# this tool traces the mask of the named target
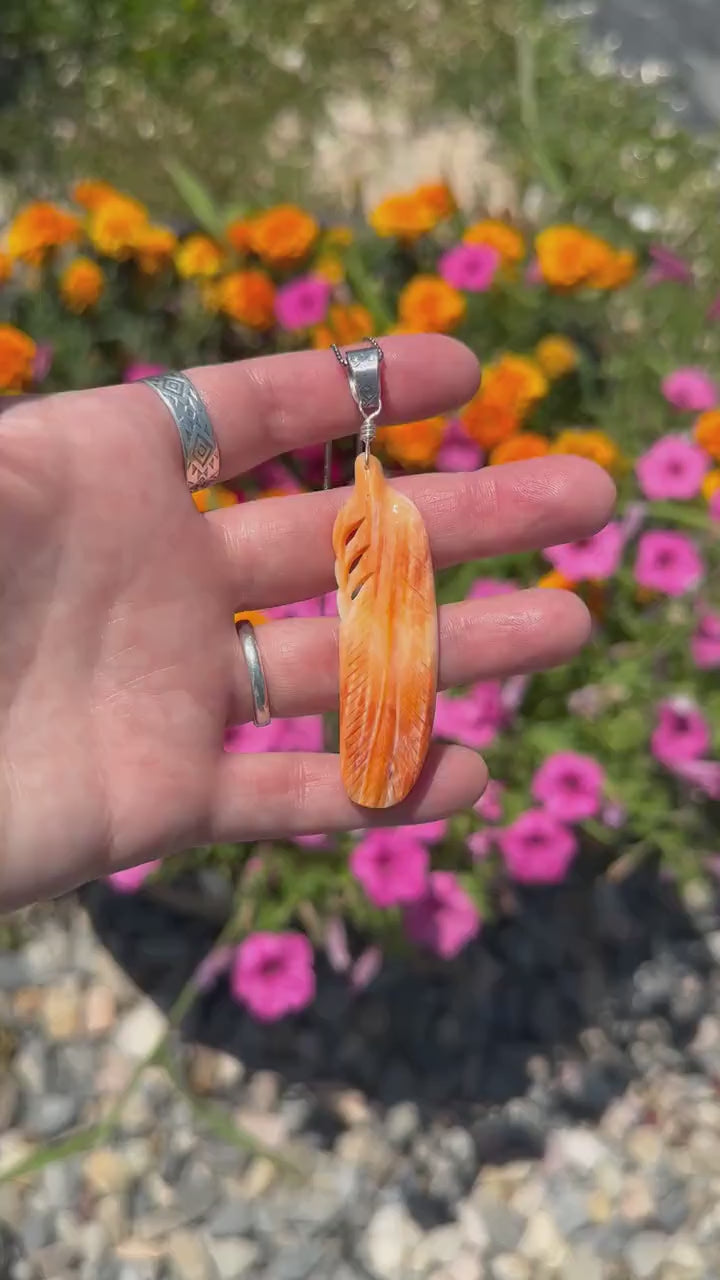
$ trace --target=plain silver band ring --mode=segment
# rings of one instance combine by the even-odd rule
[[[264,727],[270,724],[271,719],[267,684],[263,666],[253,626],[246,618],[236,623],[236,629],[243,651],[249,673],[253,706],[253,719],[256,727]]]
[[[220,452],[205,404],[191,380],[182,372],[170,372],[160,375],[147,377],[141,380],[154,390],[170,412],[179,434],[182,446],[187,484],[191,492],[208,487],[216,482],[220,473]]]

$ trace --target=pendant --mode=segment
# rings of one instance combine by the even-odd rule
[[[416,783],[424,765],[432,732],[437,684],[438,646],[434,575],[427,532],[415,503],[388,484],[379,461],[370,452],[375,420],[380,411],[379,365],[382,355],[378,347],[346,353],[350,389],[364,417],[360,436],[364,447],[355,460],[355,489],[336,517],[333,533],[339,611],[340,755],[341,776],[350,800],[367,808],[387,808],[404,800]],[[365,380],[354,378],[354,356],[366,374]]]

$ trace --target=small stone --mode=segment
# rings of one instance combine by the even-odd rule
[[[606,1273],[602,1262],[589,1247],[580,1246],[572,1251],[565,1261],[561,1274],[562,1280],[586,1280],[604,1280]]]
[[[559,1231],[564,1238],[568,1238],[586,1224],[588,1220],[588,1199],[584,1194],[571,1185],[564,1185],[553,1190],[552,1197],[548,1206]]]
[[[120,1122],[122,1130],[124,1134],[136,1136],[148,1133],[156,1127],[158,1118],[157,1113],[153,1108],[145,1090],[139,1085],[130,1095],[123,1107]]]
[[[418,1226],[401,1203],[389,1203],[378,1208],[369,1222],[361,1245],[368,1267],[379,1280],[403,1280],[407,1273],[406,1262],[423,1238]]]
[[[174,1265],[177,1280],[214,1280],[214,1268],[208,1251],[199,1235],[193,1231],[179,1230],[170,1235],[167,1241],[167,1253]]]
[[[29,1254],[33,1254],[51,1244],[55,1238],[54,1214],[50,1212],[38,1212],[23,1216],[22,1236],[25,1249]]]
[[[560,1129],[549,1138],[546,1155],[546,1165],[550,1168],[561,1168],[570,1166],[584,1173],[590,1173],[608,1154],[608,1150],[604,1143],[587,1129]]]
[[[449,1266],[433,1272],[428,1280],[484,1280],[486,1273],[482,1261],[476,1254],[463,1250],[453,1259]]]
[[[135,1060],[140,1060],[150,1055],[157,1045],[165,1031],[167,1024],[167,1019],[156,1005],[150,999],[143,999],[118,1022],[114,1039],[116,1046],[122,1053]]]
[[[57,978],[58,974],[67,969],[72,964],[71,943],[67,931],[62,925],[47,918],[43,923],[42,929],[26,943],[23,949],[23,957],[28,970],[34,980],[39,983]]]
[[[292,1244],[274,1254],[272,1261],[272,1280],[312,1280],[318,1274],[319,1264],[327,1260],[327,1251],[322,1242],[295,1240]]]
[[[123,1200],[120,1195],[105,1195],[93,1206],[93,1213],[96,1220],[101,1223],[104,1228],[108,1238],[113,1245],[117,1244],[128,1235],[127,1216]]]
[[[109,987],[99,984],[95,984],[86,990],[84,998],[84,1028],[87,1035],[94,1036],[100,1036],[106,1034],[114,1026],[117,1015],[117,1006],[115,994]]]
[[[524,1218],[529,1220],[533,1215],[539,1211],[544,1202],[546,1195],[546,1187],[541,1177],[530,1176],[526,1182],[520,1185],[512,1195],[510,1202],[511,1207]]]
[[[285,1117],[280,1113],[260,1113],[242,1107],[234,1112],[234,1120],[238,1129],[268,1149],[276,1149],[282,1146],[288,1140],[288,1136]]]
[[[0,1176],[5,1175],[32,1152],[34,1146],[29,1142],[14,1129],[6,1133],[0,1133]]]
[[[459,1203],[457,1211],[458,1223],[460,1227],[463,1239],[472,1247],[482,1252],[488,1247],[490,1240],[488,1229],[483,1215],[475,1203],[471,1200],[466,1200]]]
[[[15,992],[26,985],[30,977],[30,969],[26,957],[22,952],[6,950],[0,954],[0,991]]]
[[[193,1221],[207,1214],[216,1203],[218,1198],[218,1186],[210,1169],[203,1164],[192,1163],[184,1172],[176,1190],[176,1199],[185,1216],[185,1222]]]
[[[255,1072],[247,1084],[245,1094],[248,1107],[261,1112],[269,1112],[275,1110],[280,1098],[280,1080],[277,1073],[267,1070],[260,1070]]]
[[[41,987],[26,987],[18,990],[12,997],[11,1006],[13,1016],[15,1020],[24,1023],[34,1022],[38,1017],[43,1004],[44,992]]]
[[[612,1202],[604,1190],[597,1188],[589,1196],[587,1202],[587,1213],[590,1221],[597,1224],[603,1224],[609,1221],[613,1214],[613,1207]]]
[[[424,1274],[426,1270],[432,1267],[444,1266],[451,1263],[458,1255],[461,1244],[461,1234],[457,1225],[451,1224],[435,1228],[424,1235],[417,1246],[413,1251],[410,1261],[411,1266],[416,1270]]]
[[[241,1280],[254,1274],[254,1270],[260,1261],[261,1251],[259,1246],[252,1241],[240,1238],[235,1240],[217,1240],[209,1242],[208,1248],[216,1269],[219,1280]]]
[[[521,1215],[488,1193],[483,1192],[473,1198],[484,1219],[492,1247],[499,1252],[510,1252],[516,1249],[522,1236],[526,1224]]]
[[[395,1104],[386,1113],[383,1127],[386,1138],[394,1147],[402,1149],[408,1145],[418,1132],[420,1127],[420,1115],[418,1107],[414,1102],[408,1101]]]
[[[621,1195],[619,1204],[621,1215],[627,1222],[636,1223],[647,1221],[652,1215],[654,1210],[654,1203],[647,1186],[641,1178],[636,1177],[626,1179]]]
[[[495,1257],[490,1264],[492,1280],[531,1280],[531,1273],[527,1262],[519,1256],[509,1253],[505,1253]]]
[[[18,1081],[14,1078],[17,1073],[16,1059],[13,1063],[13,1074],[6,1074],[0,1078],[0,1132],[5,1132],[13,1126],[19,1108],[20,1092]]]
[[[90,1189],[97,1195],[116,1194],[126,1189],[133,1177],[133,1173],[126,1159],[118,1152],[108,1149],[98,1149],[90,1153],[83,1162],[82,1173]]]
[[[340,1120],[348,1127],[353,1127],[372,1122],[372,1112],[365,1095],[358,1090],[348,1089],[339,1093],[335,1099],[334,1108]]]
[[[680,1239],[668,1242],[666,1259],[688,1275],[688,1280],[696,1280],[696,1277],[704,1276],[704,1264],[701,1252],[694,1243],[688,1240]]]
[[[626,1144],[627,1151],[633,1160],[640,1164],[647,1166],[657,1164],[663,1153],[663,1144],[659,1132],[650,1126],[644,1125],[636,1129],[627,1137]]]
[[[553,1268],[559,1267],[568,1253],[567,1245],[560,1234],[552,1218],[546,1211],[540,1210],[529,1221],[519,1245],[519,1252],[529,1260]]]
[[[253,1228],[255,1213],[253,1206],[244,1200],[231,1200],[220,1206],[215,1212],[207,1224],[207,1229],[210,1235],[218,1239],[249,1234]]]
[[[276,1179],[277,1173],[276,1167],[267,1157],[257,1157],[251,1163],[241,1181],[242,1192],[249,1199],[255,1199],[264,1195]]]
[[[666,1237],[658,1232],[648,1231],[642,1231],[628,1241],[626,1258],[631,1274],[637,1280],[649,1280],[656,1275],[668,1253],[668,1242]]]
[[[378,1133],[369,1126],[361,1125],[346,1131],[340,1135],[335,1144],[335,1153],[339,1162],[367,1169],[379,1180],[385,1177],[394,1164],[395,1157],[392,1150]]]
[[[47,1036],[54,1041],[63,1041],[74,1038],[82,1032],[82,1012],[80,994],[76,988],[69,986],[48,988],[44,993],[41,1009],[41,1018]]]
[[[72,1219],[68,1225],[68,1243],[75,1244],[84,1264],[90,1264],[95,1268],[94,1275],[99,1261],[108,1246],[108,1237],[102,1224],[96,1220],[79,1224]]]
[[[56,1137],[74,1124],[78,1116],[79,1100],[68,1095],[56,1094],[46,1094],[42,1096],[31,1097],[27,1100],[23,1125],[24,1131],[28,1138],[37,1141]]]

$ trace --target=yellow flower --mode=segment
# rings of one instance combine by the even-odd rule
[[[611,260],[614,252],[607,243],[591,233],[572,225],[556,225],[547,228],[538,234],[535,243],[540,271],[544,280],[552,286],[561,289],[568,289],[587,284],[591,276],[602,272]]]
[[[313,273],[324,279],[333,286],[340,283],[345,279],[345,268],[341,257],[336,252],[326,251],[318,256],[313,265]]]
[[[0,324],[0,391],[19,392],[31,383],[33,375],[33,365],[36,353],[36,344],[27,334],[10,324]]]
[[[714,495],[720,488],[720,468],[714,468],[706,473],[702,480],[701,491],[703,496],[708,503]]]
[[[369,214],[369,223],[378,235],[384,237],[395,237],[408,241],[413,241],[432,230],[440,219],[434,207],[415,192],[410,192],[390,196],[381,201]]]
[[[80,234],[81,226],[78,216],[66,212],[50,202],[39,201],[28,205],[18,213],[10,225],[7,236],[7,249],[11,257],[17,258],[32,265],[40,265],[49,251],[78,239]]]
[[[544,456],[549,452],[549,445],[546,438],[534,432],[519,432],[495,446],[490,454],[489,460],[490,464],[495,465],[516,461],[521,461]]]
[[[587,281],[588,285],[593,288],[609,290],[621,287],[630,281],[636,273],[637,261],[635,253],[630,250],[615,251],[608,247],[609,251],[604,261],[594,270],[590,274]]]
[[[534,355],[537,362],[550,380],[561,377],[573,370],[578,365],[578,350],[570,340],[559,334],[551,334],[543,338],[535,348]]]
[[[484,244],[495,248],[500,256],[502,267],[514,267],[524,258],[526,250],[524,238],[514,227],[500,220],[488,219],[477,222],[467,228],[463,236],[463,241],[472,244]]]
[[[235,612],[234,621],[236,624],[242,621],[248,621],[254,626],[262,625],[268,621],[266,615],[259,611],[252,610]]]
[[[552,444],[550,451],[555,454],[571,454],[589,459],[611,472],[617,469],[621,460],[620,452],[614,441],[602,431],[570,428],[561,431]]]
[[[78,256],[69,263],[60,277],[59,288],[62,299],[69,310],[79,313],[95,306],[104,291],[105,279],[103,272],[96,262],[86,256]]]
[[[299,263],[308,255],[319,234],[318,224],[312,216],[294,204],[281,204],[249,220],[249,246],[265,263],[277,266],[289,266]]]
[[[694,440],[716,460],[720,460],[720,410],[714,409],[700,414],[695,423],[693,430]]]
[[[71,193],[73,201],[90,212],[106,200],[110,198],[124,198],[121,192],[111,185],[101,180],[88,179],[80,181],[73,186]]]
[[[155,275],[166,266],[172,258],[177,246],[177,238],[174,232],[169,228],[157,225],[142,226],[137,236],[133,247],[139,268],[146,275]]]
[[[354,234],[351,228],[343,225],[338,225],[327,230],[324,237],[324,245],[329,248],[335,247],[342,248],[350,247],[354,240]]]
[[[179,275],[184,278],[212,278],[221,271],[225,256],[219,245],[208,236],[199,233],[191,235],[180,244],[175,255],[175,262]]]
[[[438,276],[427,274],[418,274],[403,289],[398,300],[398,315],[401,323],[416,331],[433,332],[449,332],[462,321],[466,310],[466,300],[458,290]]]
[[[446,420],[438,416],[428,419],[382,428],[377,433],[377,440],[391,458],[406,467],[429,467],[433,463],[438,452],[446,429]]]
[[[221,484],[217,484],[205,489],[197,490],[192,493],[193,500],[198,510],[203,513],[213,510],[229,507],[238,504],[240,500],[237,494],[229,488]]]
[[[0,284],[4,284],[11,278],[13,266],[13,261],[10,255],[0,250]]]
[[[130,197],[118,195],[100,201],[90,212],[88,227],[88,235],[97,250],[102,254],[115,259],[124,259],[131,255],[138,240],[146,229],[148,222],[148,214],[145,206]]]
[[[274,287],[269,277],[262,270],[251,269],[232,273],[224,278],[219,284],[219,308],[232,320],[254,329],[263,330],[271,328],[274,322]]]
[[[549,571],[540,578],[536,585],[541,588],[572,590],[574,583],[558,570],[554,569]]]

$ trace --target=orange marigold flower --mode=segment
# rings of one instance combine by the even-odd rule
[[[178,247],[175,256],[175,262],[179,275],[185,278],[211,278],[219,274],[224,262],[224,255],[220,246],[208,236],[199,233],[188,236]]]
[[[537,581],[536,585],[541,588],[572,590],[574,585],[572,581],[562,574],[559,570],[554,569],[549,571],[545,574]]]
[[[414,330],[426,332],[449,332],[459,324],[465,315],[466,301],[462,293],[438,276],[427,274],[418,274],[402,290],[398,300],[398,311],[400,322]]]
[[[526,250],[525,241],[520,232],[504,221],[495,219],[486,219],[473,224],[467,228],[463,236],[463,242],[483,244],[493,247],[499,253],[502,266],[513,267],[523,260]]]
[[[706,473],[702,480],[701,489],[702,495],[708,503],[714,495],[720,488],[720,468],[714,468]]]
[[[519,432],[495,446],[490,454],[489,462],[494,465],[515,461],[520,461],[545,456],[549,451],[549,444],[546,438],[534,432]]]
[[[239,253],[245,253],[249,251],[251,247],[251,222],[247,219],[239,217],[232,220],[226,228],[225,233],[226,238],[230,245]]]
[[[605,259],[589,276],[587,282],[590,287],[608,290],[619,288],[628,283],[636,273],[637,263],[636,255],[632,250],[609,251]]]
[[[148,225],[148,213],[144,205],[128,196],[116,195],[101,201],[91,210],[88,226],[88,235],[97,250],[102,254],[115,259],[124,259],[131,255],[138,240]]]
[[[235,612],[234,621],[236,624],[242,621],[249,621],[251,625],[256,626],[266,623],[267,619],[266,615],[259,611],[253,610]]]
[[[249,246],[267,265],[288,266],[301,262],[311,250],[319,233],[319,225],[312,216],[294,204],[281,204],[251,219],[249,223]]]
[[[453,215],[457,210],[457,204],[453,193],[447,182],[442,181],[433,183],[422,184],[415,189],[414,195],[434,212],[437,222]]]
[[[34,265],[40,265],[49,251],[78,239],[81,231],[81,224],[78,216],[66,212],[51,202],[39,201],[28,205],[18,213],[10,225],[7,236],[7,248],[10,256]]]
[[[534,352],[535,358],[545,374],[551,380],[561,377],[573,370],[578,365],[578,351],[576,347],[569,339],[559,334],[551,334],[543,338],[536,346]]]
[[[262,270],[250,269],[235,272],[228,275],[219,284],[218,294],[220,309],[232,320],[254,329],[263,330],[271,328],[274,322],[274,301],[275,291],[272,281]]]
[[[693,429],[693,434],[697,443],[716,460],[720,460],[720,410],[708,410],[698,416]]]
[[[112,185],[101,180],[88,179],[80,181],[73,186],[71,193],[73,201],[90,212],[98,207],[101,203],[109,198],[124,198],[121,192]]]
[[[417,196],[415,191],[388,196],[372,209],[368,218],[369,223],[378,235],[384,237],[394,237],[409,241],[413,241],[432,230],[439,220],[432,206]]]
[[[374,324],[370,312],[360,304],[341,305],[335,304],[330,306],[326,323],[315,327],[312,334],[312,341],[315,349],[326,349],[334,343],[343,346],[359,341],[373,330]]]
[[[192,493],[192,497],[198,510],[203,513],[213,510],[229,507],[238,504],[240,500],[237,494],[231,489],[221,484],[217,484],[205,489],[197,490]]]
[[[614,441],[602,431],[570,428],[561,431],[552,444],[549,452],[557,454],[571,454],[589,459],[611,472],[617,468],[621,460],[620,452]]]
[[[460,414],[460,418],[467,432],[481,448],[489,450],[506,440],[519,430],[521,424],[519,418],[509,407],[485,401],[479,393],[465,408]]]
[[[104,290],[105,284],[104,274],[96,262],[85,256],[78,256],[69,263],[62,273],[59,283],[60,293],[63,301],[69,310],[80,313],[96,305]]]
[[[142,227],[137,234],[134,245],[134,251],[139,268],[144,274],[151,275],[156,274],[170,262],[177,246],[177,238],[174,232],[169,228],[157,225],[148,225]]]
[[[33,375],[33,365],[36,354],[36,344],[27,334],[10,324],[0,324],[0,390],[14,392],[21,391],[31,383]]]
[[[11,278],[13,265],[13,261],[10,255],[0,250],[0,285],[6,282]]]
[[[614,252],[607,243],[591,233],[572,225],[555,225],[545,229],[536,236],[535,244],[540,271],[544,280],[552,286],[561,289],[568,289],[587,284],[590,277],[606,268]]]
[[[428,467],[432,465],[439,450],[446,428],[445,418],[438,416],[423,420],[382,428],[377,433],[377,440],[391,458],[406,467]]]
[[[521,419],[535,403],[547,395],[549,389],[547,380],[541,368],[530,358],[506,351],[497,361],[486,366],[483,372],[480,394],[487,402],[505,405]]]

